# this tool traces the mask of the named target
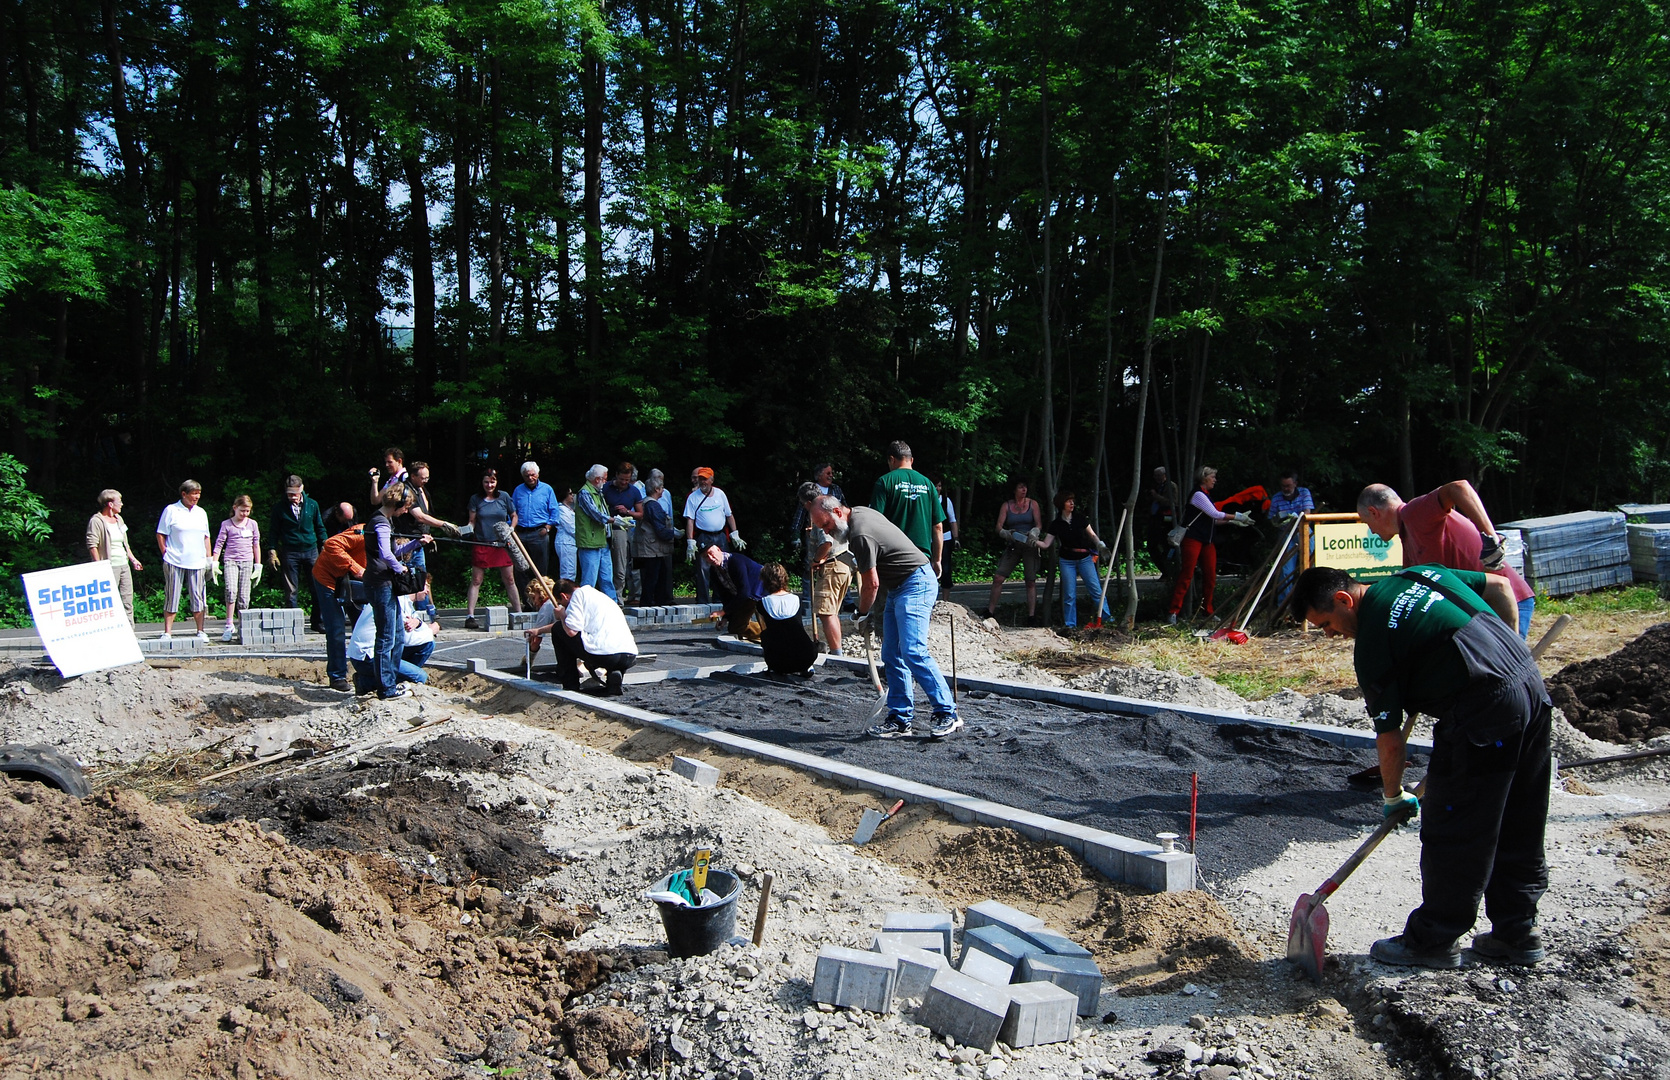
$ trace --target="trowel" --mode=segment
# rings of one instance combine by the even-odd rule
[[[872,808],[863,809],[860,822],[851,842],[856,846],[864,845],[872,838],[880,825],[898,813],[905,804],[904,799],[900,799],[885,813]]]
[[[1315,982],[1320,983],[1329,926],[1329,916],[1325,903],[1343,883],[1387,836],[1409,820],[1414,812],[1413,808],[1404,807],[1386,819],[1326,882],[1313,893],[1301,894],[1291,914],[1287,950],[1287,960],[1297,963]],[[1423,797],[1426,785],[1424,779],[1415,792],[1417,799]]]

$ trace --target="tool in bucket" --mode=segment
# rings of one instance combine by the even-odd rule
[[[657,901],[696,907],[703,906],[702,893],[706,886],[711,855],[711,849],[700,849],[695,854],[692,867],[678,871],[670,876],[666,890],[644,894],[647,898]]]
[[[1386,837],[1409,820],[1415,809],[1404,806],[1388,818],[1358,848],[1315,892],[1299,896],[1291,915],[1287,947],[1287,959],[1295,963],[1316,982],[1320,984],[1330,918],[1325,903]],[[1423,798],[1426,786],[1424,779],[1414,792],[1417,799]]]
[[[893,817],[901,810],[905,803],[901,798],[885,813],[872,808],[863,809],[860,823],[852,839],[852,843],[856,846],[864,845],[873,837],[878,827]]]

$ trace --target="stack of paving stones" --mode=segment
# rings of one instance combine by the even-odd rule
[[[1670,581],[1670,523],[1653,523],[1629,524],[1627,528],[1632,571],[1635,580],[1657,582]]]
[[[172,638],[145,637],[137,639],[143,656],[158,654],[169,655],[206,653],[210,650],[207,644],[196,639],[194,626],[187,622],[188,629],[183,632],[177,632]]]
[[[1557,597],[1632,582],[1631,557],[1623,512],[1586,511],[1510,522],[1505,527],[1521,530],[1525,551],[1525,577],[1538,590]]]
[[[302,644],[307,620],[306,612],[299,608],[282,608],[278,609],[248,609],[239,613],[239,643],[245,645],[270,646],[293,646]]]
[[[712,615],[723,610],[722,604],[689,604],[666,606],[627,606],[622,608],[630,627],[653,626],[676,626],[707,622]]]
[[[869,951],[826,944],[817,955],[812,998],[819,1003],[886,1014],[914,1005],[915,1020],[939,1036],[988,1053],[999,1039],[1013,1049],[1071,1040],[1076,1016],[1094,1016],[1104,979],[1089,952],[1036,917],[990,899],[966,908],[958,961],[953,967],[954,916],[945,912],[893,912],[886,915]]]

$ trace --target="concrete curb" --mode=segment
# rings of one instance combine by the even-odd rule
[[[1374,733],[1312,723],[1252,715],[1246,713],[1130,698],[1096,692],[1044,686],[1008,680],[974,677],[958,674],[959,687],[1023,699],[1049,702],[1090,711],[1145,716],[1168,712],[1215,724],[1242,724],[1302,733],[1332,744],[1355,749],[1375,749],[1377,745]],[[724,650],[746,654],[762,653],[760,646],[727,636],[719,636],[717,646]],[[855,657],[820,655],[820,662],[867,673],[867,662]],[[1412,738],[1408,744],[1411,751],[1431,754],[1432,741]]]
[[[563,701],[593,711],[702,742],[724,750],[808,772],[851,788],[874,791],[885,797],[935,805],[960,822],[1013,829],[1033,839],[1065,846],[1110,880],[1137,885],[1155,892],[1192,890],[1195,886],[1195,858],[1189,852],[1166,852],[1156,845],[913,781],[661,715],[614,700],[565,691],[490,668],[482,659],[467,660],[467,671],[504,686]],[[706,676],[655,672],[661,678],[700,678]],[[742,664],[726,669],[685,669],[692,672],[742,669]],[[746,665],[756,671],[761,665]]]

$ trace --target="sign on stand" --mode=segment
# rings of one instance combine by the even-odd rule
[[[1312,538],[1307,565],[1330,566],[1343,570],[1356,580],[1367,582],[1391,575],[1403,569],[1403,556],[1400,539],[1381,540],[1354,514],[1307,514],[1305,526]]]
[[[141,650],[120,598],[109,563],[101,560],[21,575],[33,619],[47,653],[62,675],[68,678],[95,671],[144,661]]]

